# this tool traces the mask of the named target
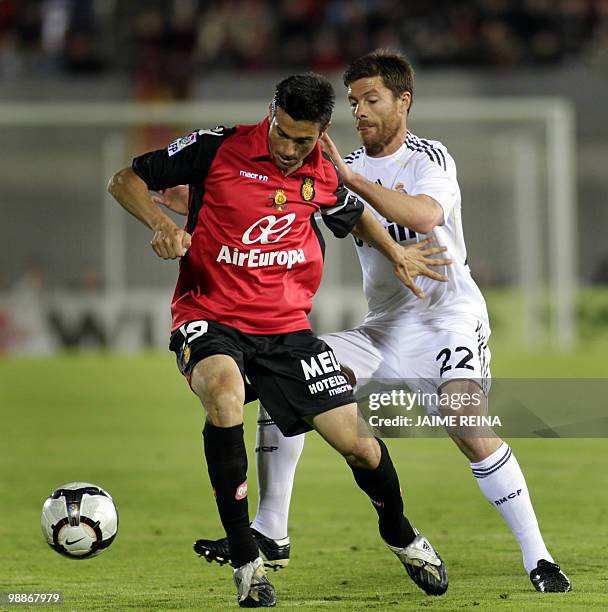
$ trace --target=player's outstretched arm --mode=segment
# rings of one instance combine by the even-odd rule
[[[339,172],[344,185],[364,199],[383,216],[398,224],[423,234],[429,233],[435,226],[443,223],[443,210],[435,199],[426,195],[409,195],[401,191],[390,189],[369,181],[364,177],[350,168],[343,160],[335,144],[326,132],[321,139],[322,147],[331,157]]]
[[[357,224],[353,229],[353,234],[378,250],[393,264],[394,273],[406,287],[410,289],[417,297],[424,298],[424,293],[412,280],[417,276],[422,275],[443,282],[447,281],[448,277],[433,270],[429,266],[443,266],[451,264],[451,260],[433,257],[447,251],[446,247],[429,247],[430,239],[424,240],[418,243],[404,246],[394,241],[369,209],[365,208]]]
[[[177,227],[173,220],[160,210],[152,200],[148,191],[148,187],[142,179],[137,176],[131,168],[125,168],[113,175],[108,184],[108,191],[120,204],[126,210],[154,232],[151,244],[153,249],[158,256],[164,259],[173,259],[185,255],[191,243],[191,236],[183,230]]]

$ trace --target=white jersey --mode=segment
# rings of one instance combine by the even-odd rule
[[[392,155],[379,158],[369,157],[362,146],[344,159],[351,168],[371,181],[390,189],[400,190],[410,195],[427,195],[436,200],[443,209],[444,223],[435,227],[429,234],[420,234],[386,219],[363,200],[394,239],[403,244],[418,242],[428,237],[432,238],[431,246],[446,246],[453,265],[434,269],[448,276],[448,282],[441,282],[420,276],[414,280],[425,292],[425,299],[419,299],[396,278],[391,264],[379,251],[356,239],[357,251],[362,268],[364,290],[370,310],[364,322],[409,318],[426,319],[448,316],[474,317],[487,323],[487,311],[485,301],[470,272],[468,264],[461,219],[461,198],[454,161],[442,144],[436,141],[422,140],[408,131],[405,143]],[[354,197],[361,198],[353,192]]]

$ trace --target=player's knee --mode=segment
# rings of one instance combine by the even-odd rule
[[[375,469],[378,465],[380,461],[380,448],[375,438],[357,438],[349,447],[346,451],[342,453],[346,461],[350,466],[365,469]]]
[[[237,395],[232,393],[223,393],[216,396],[209,396],[202,402],[205,409],[208,421],[212,424],[218,427],[230,427],[242,423],[243,419],[243,403],[238,401]]]
[[[220,370],[212,371],[205,371],[197,366],[194,370],[191,382],[192,388],[201,401],[206,411],[208,421],[217,426],[230,426],[242,422],[243,414],[244,390],[242,380],[234,380],[234,377]]]
[[[202,400],[204,396],[218,397],[222,397],[224,401],[237,401],[242,404],[244,400],[244,384],[241,376],[237,369],[235,371],[227,364],[210,364],[206,363],[206,359],[196,365],[193,370],[191,380],[191,385],[194,391]]]

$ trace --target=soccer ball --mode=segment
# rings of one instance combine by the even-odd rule
[[[116,537],[118,526],[118,513],[110,494],[99,486],[84,482],[71,482],[60,487],[53,492],[44,503],[41,519],[42,532],[48,544],[57,552],[70,558],[81,559],[95,556],[107,549]]]

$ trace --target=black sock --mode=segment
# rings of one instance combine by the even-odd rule
[[[204,450],[211,482],[214,489],[220,518],[226,532],[230,548],[232,565],[237,568],[259,557],[258,549],[251,534],[248,511],[246,474],[247,470],[247,458],[243,435],[243,425],[224,428],[214,426],[207,422],[203,430]]]
[[[380,535],[388,544],[398,547],[406,547],[415,537],[415,532],[403,513],[404,508],[397,474],[387,449],[382,440],[377,439],[381,450],[380,464],[373,470],[368,470],[351,466],[355,479],[360,488],[369,496],[378,514]]]

